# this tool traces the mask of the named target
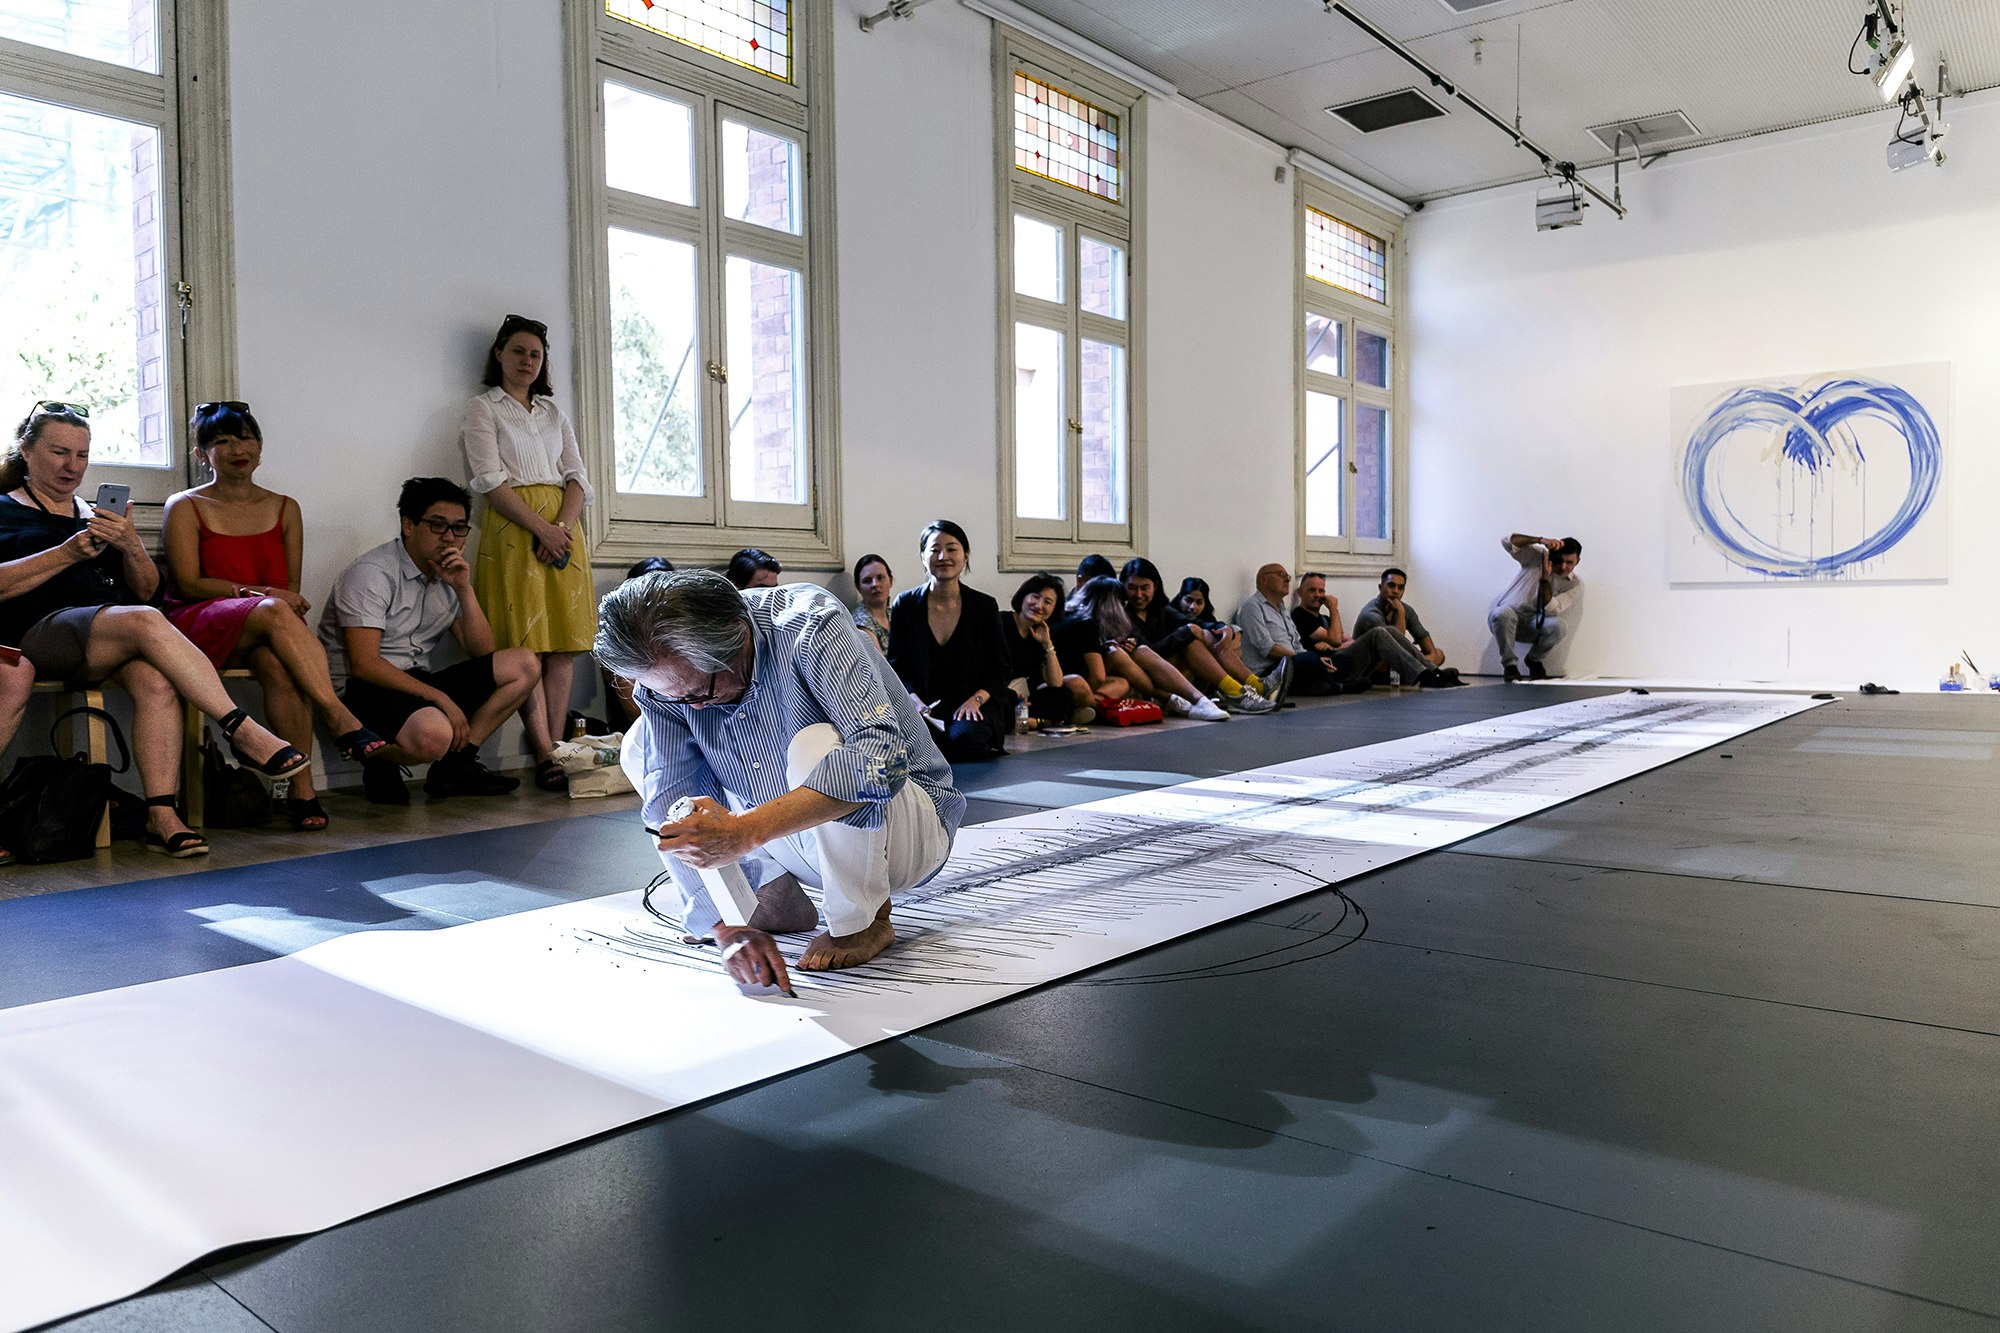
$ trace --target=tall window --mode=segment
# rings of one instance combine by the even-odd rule
[[[817,20],[782,0],[572,0],[572,78],[581,84],[573,149],[577,188],[579,417],[607,503],[597,517],[599,550],[610,563],[648,552],[710,562],[740,546],[758,544],[792,565],[833,564],[831,311],[830,192],[812,177],[810,148],[830,112],[824,67],[813,68]]]
[[[1401,285],[1398,220],[1302,175],[1299,200],[1300,375],[1300,509],[1307,562],[1340,565],[1344,555],[1358,568],[1399,550],[1402,503],[1402,360],[1397,337],[1397,294]]]
[[[1137,427],[1137,270],[1134,242],[1138,92],[1108,77],[1073,65],[1011,33],[1002,41],[999,81],[1004,224],[1000,258],[1002,279],[1003,563],[1018,566],[1065,562],[1084,550],[1136,551],[1143,531],[1139,486],[1142,432]]]
[[[183,434],[191,380],[205,390],[233,390],[232,321],[226,296],[226,209],[216,207],[227,173],[227,142],[216,142],[218,100],[220,74],[194,39],[210,24],[213,0],[0,0],[0,375],[0,424],[9,432],[37,399],[80,403],[93,420],[93,474],[129,483],[138,502],[156,504],[185,484]]]

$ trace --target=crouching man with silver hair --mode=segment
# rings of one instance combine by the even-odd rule
[[[727,578],[707,570],[683,570],[632,579],[601,599],[595,653],[605,670],[633,681],[640,718],[627,733],[622,762],[643,800],[642,816],[674,876],[688,935],[715,939],[727,974],[740,983],[790,989],[785,964],[771,934],[813,930],[820,913],[800,884],[820,889],[827,927],[807,945],[797,965],[806,971],[863,964],[891,945],[890,897],[932,878],[946,859],[967,806],[925,722],[877,649],[829,592],[805,583],[738,591]],[[735,911],[705,886],[701,872],[737,862],[755,894],[754,911]],[[669,811],[684,797],[693,805],[677,819]]]

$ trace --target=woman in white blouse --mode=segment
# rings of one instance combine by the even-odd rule
[[[572,427],[551,396],[545,324],[510,314],[505,318],[490,348],[483,381],[489,388],[469,403],[461,425],[471,490],[487,499],[475,568],[475,591],[493,629],[496,649],[524,646],[541,656],[541,683],[519,712],[538,765],[536,785],[553,792],[567,787],[561,768],[549,758],[569,710],[575,655],[590,650],[595,630],[595,600],[589,559],[578,520],[592,496]]]

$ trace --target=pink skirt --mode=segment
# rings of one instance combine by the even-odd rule
[[[265,598],[258,597],[226,597],[194,602],[170,602],[163,608],[166,618],[205,654],[218,670],[222,669],[236,650],[248,617]]]

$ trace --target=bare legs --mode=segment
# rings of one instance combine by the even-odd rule
[[[532,752],[538,762],[548,759],[555,742],[563,738],[571,699],[576,653],[546,652],[539,654],[539,681],[529,698],[521,704],[519,712]]]
[[[130,686],[131,666],[143,663],[166,682],[169,691],[192,704],[204,715],[218,721],[236,708],[208,658],[153,608],[136,605],[103,608],[94,619],[86,656],[86,672],[93,678],[105,678],[117,673],[125,678],[137,704],[141,691]],[[251,718],[235,732],[234,742],[251,760],[261,762],[277,754],[287,743]],[[173,739],[170,771],[177,781],[180,747],[180,725],[177,706],[168,710]],[[146,795],[164,795],[176,791],[178,781],[149,789]],[[143,682],[147,673],[137,673]]]
[[[510,714],[516,713],[533,693],[540,679],[540,664],[536,654],[526,649],[505,649],[493,654],[494,693],[468,717],[467,744],[476,748],[492,735]],[[442,710],[426,706],[413,713],[377,757],[403,765],[430,763],[442,758],[451,747],[452,729]]]
[[[182,695],[161,671],[143,660],[132,660],[108,676],[128,692],[134,708],[133,747],[144,796],[177,795],[182,753]],[[149,830],[164,841],[188,829],[175,808],[154,805],[146,810]],[[91,638],[91,654],[95,656],[102,633],[102,614]],[[207,659],[195,653],[205,665]]]
[[[1152,683],[1150,693],[1161,699],[1175,694],[1191,703],[1204,699],[1203,693],[1180,672],[1149,646],[1140,644],[1131,655]]]
[[[12,664],[0,666],[0,751],[4,751],[11,742],[17,731],[34,684],[35,668],[32,662],[24,658]]]

